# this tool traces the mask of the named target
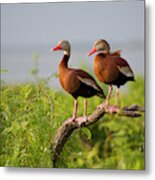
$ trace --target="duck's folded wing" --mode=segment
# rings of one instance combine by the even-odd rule
[[[97,91],[101,91],[101,90],[97,84],[96,84],[95,80],[92,79],[87,77],[81,77],[79,74],[77,77],[80,81],[88,86],[89,86],[97,90]]]
[[[127,77],[132,78],[130,77],[134,77],[134,74],[131,68],[127,62],[127,61],[122,58],[118,57],[120,58],[117,58],[115,62],[116,62],[118,70]]]

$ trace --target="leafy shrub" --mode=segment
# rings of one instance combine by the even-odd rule
[[[33,167],[52,167],[52,163],[50,157],[50,143],[56,131],[67,118],[72,116],[73,106],[73,100],[71,96],[60,91],[55,91],[49,88],[48,81],[38,79],[36,83],[32,83],[9,85],[4,84],[1,88],[0,121],[0,166],[10,166]],[[62,168],[92,168],[115,169],[144,169],[144,117],[136,118],[122,117],[115,115],[106,115],[94,124],[87,128],[82,128],[75,131],[66,143],[57,163],[57,167]],[[144,106],[144,82],[143,78],[137,77],[136,83],[131,83],[127,91],[122,92],[120,99],[120,106],[135,104],[134,103]],[[88,114],[91,114],[95,109],[103,100],[97,97],[88,99]],[[79,106],[78,115],[81,116],[83,111],[83,99],[79,97]],[[114,98],[112,98],[111,103],[114,103]]]

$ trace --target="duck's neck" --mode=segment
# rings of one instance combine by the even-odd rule
[[[70,54],[68,53],[69,54],[65,53],[64,54],[64,55],[59,65],[59,72],[63,71],[68,69],[68,61],[70,57]]]

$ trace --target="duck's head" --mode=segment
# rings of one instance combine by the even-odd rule
[[[100,39],[101,40],[97,40],[94,44],[92,48],[88,54],[88,56],[89,56],[96,52],[103,52],[105,54],[109,54],[110,52],[110,46],[106,40]]]
[[[59,41],[55,48],[54,48],[51,50],[56,51],[60,50],[64,51],[64,54],[69,55],[70,55],[70,48],[71,50],[69,41],[65,40],[61,40],[63,41]]]

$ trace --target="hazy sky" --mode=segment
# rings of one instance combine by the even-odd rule
[[[68,39],[72,41],[79,41],[84,42],[93,41],[100,38],[104,38],[113,41],[123,41],[144,40],[144,11],[143,7],[144,3],[143,1],[129,1],[125,2],[119,1],[117,2],[99,2],[57,3],[49,3],[27,4],[3,4],[1,10],[1,40],[2,46],[8,45],[25,44],[40,44],[49,43],[53,41],[57,41],[61,39]]]
[[[89,66],[89,73],[93,68],[93,60],[94,56],[88,58],[87,53],[95,40],[102,38],[106,39],[110,43],[112,51],[118,49],[122,50],[122,57],[127,59],[136,74],[144,74],[144,1],[131,1],[93,2],[63,3],[42,3],[20,4],[3,4],[1,8],[1,62],[2,68],[7,69],[9,73],[2,73],[2,78],[8,81],[25,81],[29,79],[28,73],[33,65],[32,57],[35,51],[39,54],[39,71],[41,77],[49,77],[52,73],[57,72],[59,62],[62,57],[62,52],[51,52],[50,49],[55,46],[58,41],[62,39],[67,39],[71,42],[72,52],[71,57],[68,65],[75,68],[79,68],[81,64]],[[52,84],[57,84],[58,87],[59,85],[58,79]]]

